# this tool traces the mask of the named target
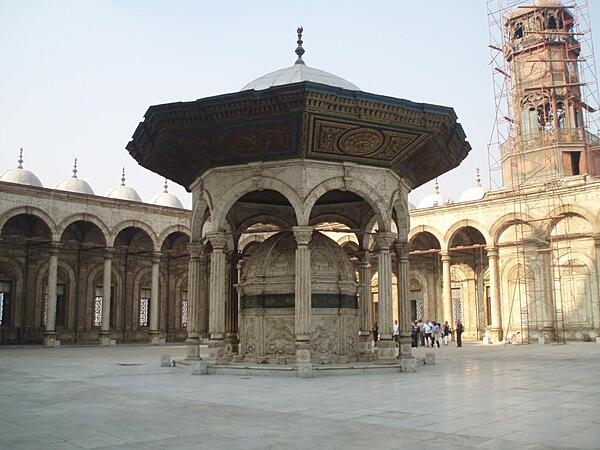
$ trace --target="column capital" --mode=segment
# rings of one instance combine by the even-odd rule
[[[60,242],[54,241],[49,244],[49,253],[55,255],[59,253],[60,249]]]
[[[407,242],[397,242],[394,246],[395,251],[397,256],[401,258],[408,258],[408,254],[410,249],[410,244]]]
[[[116,250],[115,249],[114,247],[105,247],[104,250],[104,255],[103,255],[105,260],[110,259],[112,259]]]
[[[213,250],[217,249],[222,250],[224,250],[227,244],[227,235],[224,233],[220,232],[216,232],[207,235],[207,239],[211,244],[213,248]]]
[[[498,256],[498,249],[497,247],[492,245],[493,246],[486,246],[485,249],[489,258],[497,258]]]
[[[311,240],[313,231],[313,227],[307,226],[293,226],[292,230],[297,243],[300,246],[307,246]]]
[[[443,250],[439,252],[442,262],[449,261],[451,260],[450,252],[445,250]]]
[[[161,254],[162,256],[161,252],[160,252],[155,251],[151,253],[151,261],[153,264],[157,264],[160,262]]]
[[[397,240],[398,236],[396,233],[381,231],[377,231],[374,236],[374,238],[380,250],[389,250],[393,244],[395,240]]]
[[[204,247],[204,244],[199,242],[190,242],[188,245],[188,252],[190,253],[190,257],[193,258],[198,258],[202,252]]]

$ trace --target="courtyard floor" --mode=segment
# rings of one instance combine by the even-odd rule
[[[600,449],[600,345],[593,343],[568,343],[564,345],[485,345],[467,342],[463,348],[417,349],[416,355],[422,357],[426,351],[436,352],[436,365],[419,365],[416,373],[319,377],[309,379],[222,375],[192,376],[190,366],[160,367],[160,355],[168,353],[177,360],[186,357],[184,345],[95,347],[0,347],[0,449],[73,449],[90,448],[123,449],[375,449]]]

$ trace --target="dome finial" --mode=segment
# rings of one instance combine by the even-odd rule
[[[167,186],[167,178],[165,178],[164,183],[164,193],[168,193]]]
[[[297,41],[298,46],[295,51],[298,57],[295,63],[296,64],[305,64],[303,60],[302,61],[302,57],[305,52],[305,51],[302,46],[303,42],[302,38],[303,28],[304,27],[300,26],[297,29],[298,40]]]
[[[122,169],[121,186],[125,186],[125,170],[124,165]]]
[[[73,174],[72,178],[77,178],[77,158],[75,158],[74,160],[73,171],[72,169]]]
[[[435,179],[435,194],[438,195],[439,195],[440,191],[439,193],[439,182],[437,176]]]
[[[19,154],[18,166],[18,169],[23,169],[23,149],[21,146]]]
[[[481,187],[481,183],[480,170],[479,168],[476,168],[476,186],[477,186]]]

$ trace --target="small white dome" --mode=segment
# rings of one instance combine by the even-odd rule
[[[23,168],[22,166],[23,160],[22,155],[23,149],[21,148],[18,162],[20,163],[16,169],[10,169],[6,171],[0,176],[1,181],[34,186],[43,187],[41,182],[37,176],[32,172]]]
[[[422,199],[418,204],[417,208],[427,208],[431,207],[442,206],[454,203],[454,202],[451,198],[439,193],[439,183],[436,177],[435,184],[435,193],[427,196]]]
[[[73,176],[62,180],[55,186],[55,190],[56,189],[73,192],[95,195],[90,185],[84,180],[77,177],[77,160],[75,157],[73,172]]]
[[[412,210],[416,209],[416,207],[413,203],[409,202],[408,203],[408,209],[409,211]]]
[[[474,201],[479,200],[483,198],[487,191],[481,185],[481,181],[479,173],[479,169],[476,169],[476,185],[464,191],[459,200],[461,202]]]
[[[150,203],[162,206],[164,206],[183,209],[183,206],[180,200],[173,194],[168,193],[167,188],[167,180],[165,179],[164,187],[164,191],[158,194],[151,198]]]
[[[105,196],[112,198],[141,202],[142,201],[138,193],[132,188],[125,185],[125,171],[123,167],[123,169],[121,181],[121,185],[114,188],[107,192]]]
[[[284,85],[306,81],[318,83],[350,90],[360,91],[360,88],[346,80],[333,74],[314,68],[306,66],[301,56],[306,52],[302,47],[302,36],[303,28],[299,27],[297,31],[298,35],[297,46],[295,52],[298,57],[294,65],[292,66],[268,73],[254,80],[243,87],[240,91],[251,90],[263,90],[275,86]]]

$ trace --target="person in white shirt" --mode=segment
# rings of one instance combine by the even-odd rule
[[[394,320],[393,329],[393,338],[394,342],[398,343],[399,341],[399,336],[400,334],[398,321],[396,320]]]

